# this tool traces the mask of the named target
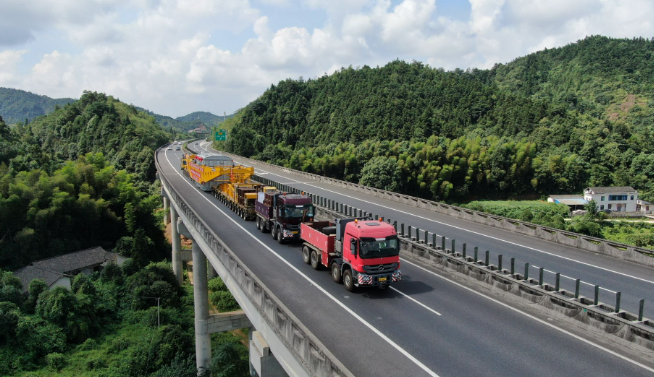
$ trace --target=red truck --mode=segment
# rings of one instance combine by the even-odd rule
[[[270,231],[274,239],[281,243],[291,240],[300,240],[300,223],[305,221],[312,222],[314,215],[314,208],[310,197],[306,195],[284,193],[277,190],[273,187],[262,187],[255,202],[256,220],[257,228],[262,232],[266,232]]]
[[[399,240],[393,226],[381,220],[361,219],[336,219],[336,224],[327,221],[319,222],[306,222],[301,224],[301,238],[304,242],[302,252],[303,261],[318,270],[322,266],[330,268],[333,280],[338,283],[342,281],[347,291],[353,291],[355,287],[372,286],[384,289],[394,282],[401,280],[401,275],[399,255]]]

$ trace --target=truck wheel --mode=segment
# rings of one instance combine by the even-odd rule
[[[276,233],[277,227],[273,225],[270,230],[272,238],[275,239],[277,239],[277,235]]]
[[[319,270],[320,268],[320,263],[319,259],[318,254],[314,249],[311,253],[311,260],[310,260],[312,268],[315,270]]]
[[[351,270],[347,269],[343,272],[343,282],[344,286],[347,291],[352,292],[354,289],[354,281],[353,279]]]
[[[283,244],[284,242],[283,235],[283,231],[279,228],[277,228],[277,240],[279,244]]]
[[[309,264],[311,263],[311,258],[310,253],[311,253],[308,247],[306,246],[304,246],[302,250],[302,256],[304,263]]]
[[[340,268],[338,265],[338,263],[332,263],[331,269],[331,273],[333,280],[337,283],[341,283],[342,279]]]

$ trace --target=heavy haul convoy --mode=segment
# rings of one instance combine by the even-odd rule
[[[334,281],[343,283],[346,289],[350,291],[359,286],[371,286],[384,288],[401,279],[399,255],[399,241],[394,227],[385,222],[367,218],[345,219],[336,219],[335,223],[323,221],[314,221],[315,212],[311,199],[308,195],[281,192],[274,187],[266,186],[250,180],[254,173],[254,167],[236,166],[231,158],[215,154],[185,154],[181,163],[181,169],[200,189],[211,192],[217,198],[245,220],[256,220],[257,228],[262,232],[269,232],[280,243],[292,240],[303,240],[302,256],[305,263],[309,263],[315,270],[324,266],[330,269]]]

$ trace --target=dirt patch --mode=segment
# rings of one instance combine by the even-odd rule
[[[192,240],[182,235],[180,235],[181,239],[181,245],[182,249],[191,249],[192,247]],[[165,232],[165,236],[167,240],[171,245],[172,243],[171,228],[172,224],[170,222],[167,226],[166,224]]]
[[[636,105],[641,106],[645,106],[646,102],[637,96],[632,94],[628,94],[620,105],[613,105],[609,107],[609,111],[608,116],[609,120],[614,121],[621,119],[624,119],[625,115]]]

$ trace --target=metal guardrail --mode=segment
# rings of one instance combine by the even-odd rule
[[[524,304],[536,304],[548,310],[550,314],[571,323],[582,324],[587,331],[593,331],[597,334],[617,336],[618,340],[636,344],[650,350],[654,350],[654,322],[646,318],[642,318],[642,311],[638,316],[610,305],[582,296],[578,296],[577,292],[566,291],[557,287],[499,267],[485,261],[465,255],[432,243],[413,239],[405,234],[399,234],[402,255],[465,278],[469,282],[479,287],[500,292],[507,298],[520,300]],[[317,217],[329,219],[348,217],[347,209],[335,202],[329,202],[325,208],[314,202]],[[367,215],[360,212],[356,215]]]
[[[225,155],[236,158],[277,168],[312,179],[319,182],[325,182],[378,197],[393,201],[475,222],[553,242],[638,263],[649,266],[654,268],[654,250],[606,240],[514,219],[507,218],[451,205],[360,185],[353,183],[287,168],[261,161],[251,159],[221,151]]]
[[[353,375],[292,313],[252,272],[191,208],[181,195],[177,193],[164,175],[160,173],[159,178],[168,191],[170,200],[174,201],[195,228],[202,236],[203,241],[207,244],[229,272],[232,278],[245,293],[248,298],[267,323],[282,340],[287,349],[315,376],[324,377],[353,377]],[[158,172],[162,172],[158,159],[159,148],[155,153],[155,164]]]

